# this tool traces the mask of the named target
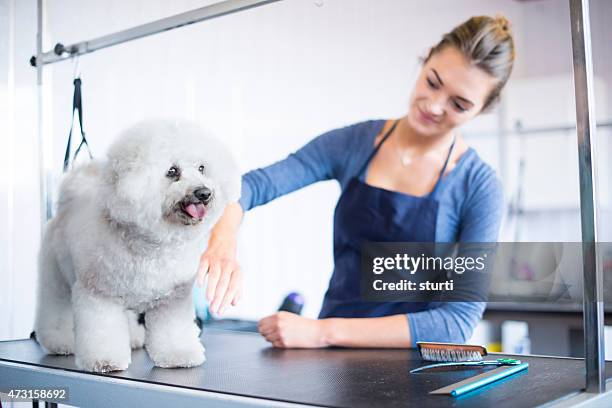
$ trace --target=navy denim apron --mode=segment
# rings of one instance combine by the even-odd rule
[[[422,197],[410,195],[371,186],[360,180],[372,159],[397,126],[397,120],[362,166],[356,177],[352,178],[337,203],[334,216],[334,253],[335,267],[323,303],[319,318],[336,317],[377,317],[421,311],[427,309],[428,302],[367,302],[362,300],[360,288],[361,276],[361,245],[367,242],[435,242],[436,224],[439,204],[435,197],[440,181],[445,171],[454,146],[454,140],[450,147],[447,157],[432,192]]]

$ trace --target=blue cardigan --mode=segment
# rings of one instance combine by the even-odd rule
[[[386,120],[370,120],[330,131],[319,136],[288,157],[269,166],[251,171],[242,176],[242,195],[239,202],[244,211],[248,210],[318,181],[333,179],[338,181],[343,191],[373,150],[375,138],[384,126]],[[494,170],[479,157],[474,149],[469,148],[459,159],[454,169],[441,180],[437,193],[439,207],[436,229],[436,242],[497,242],[503,207],[502,189]],[[413,345],[418,341],[464,342],[469,339],[485,308],[485,302],[431,303],[429,310],[407,314]]]

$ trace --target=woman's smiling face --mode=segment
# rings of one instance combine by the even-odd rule
[[[423,66],[412,93],[407,118],[410,125],[417,133],[426,136],[435,136],[445,134],[474,117],[481,111],[490,93],[496,84],[495,78],[479,68],[470,64],[459,50],[452,46],[448,46],[438,52],[433,54]]]

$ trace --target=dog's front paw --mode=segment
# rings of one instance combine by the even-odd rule
[[[110,358],[83,358],[77,356],[75,360],[76,366],[80,369],[85,371],[105,373],[115,371],[119,371],[127,369],[130,363],[130,359]]]
[[[78,368],[85,371],[106,373],[107,372],[126,370],[131,362],[131,351],[127,343],[119,345],[110,343],[108,340],[104,341],[99,341],[101,342],[76,344],[75,363]]]
[[[37,341],[51,354],[64,355],[73,354],[74,350],[74,334],[72,330],[63,332],[58,330],[37,330],[36,335]]]
[[[147,351],[157,367],[169,368],[184,367],[186,368],[198,366],[204,363],[205,359],[205,350],[202,344],[199,340],[191,342],[185,341],[185,343],[181,344],[168,345],[168,348],[164,350],[157,350],[149,348],[148,346]]]

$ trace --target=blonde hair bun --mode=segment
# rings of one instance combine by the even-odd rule
[[[494,17],[494,23],[498,25],[498,27],[509,34],[510,34],[511,30],[511,23],[504,15],[498,14]]]

